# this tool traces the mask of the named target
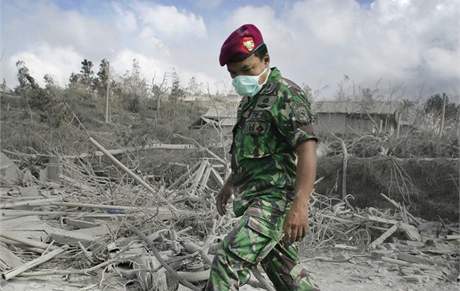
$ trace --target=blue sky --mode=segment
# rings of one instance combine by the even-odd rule
[[[2,69],[0,77],[5,78],[12,87],[16,82],[15,61],[24,60],[39,81],[48,72],[61,84],[65,84],[71,72],[78,71],[81,59],[88,58],[96,64],[104,57],[110,60],[115,72],[119,75],[130,69],[134,57],[139,61],[144,77],[149,80],[166,72],[177,71],[185,84],[193,76],[205,85],[222,92],[231,90],[230,81],[225,69],[220,67],[217,61],[221,43],[229,33],[243,23],[254,23],[261,29],[270,52],[273,65],[278,66],[286,76],[301,84],[306,84],[313,88],[319,98],[333,98],[340,86],[349,89],[353,86],[377,88],[383,94],[396,91],[392,99],[406,95],[419,96],[439,91],[445,91],[458,96],[460,89],[460,31],[460,1],[453,0],[265,0],[244,1],[240,0],[158,0],[152,1],[40,0],[2,1]],[[351,81],[344,81],[344,75],[349,76]]]

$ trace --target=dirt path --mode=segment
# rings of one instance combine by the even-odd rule
[[[451,282],[441,282],[427,274],[420,274],[420,280],[416,281],[415,277],[408,279],[400,274],[399,268],[380,262],[374,261],[372,265],[367,262],[356,264],[347,262],[343,263],[312,261],[305,264],[306,268],[311,272],[315,280],[320,287],[322,291],[365,291],[369,290],[374,291],[390,291],[399,290],[404,291],[415,290],[419,291],[424,290],[460,290],[460,284]]]
[[[309,270],[322,291],[411,291],[409,290],[418,291],[430,290],[445,291],[455,291],[460,290],[460,283],[439,281],[430,274],[424,273],[411,277],[403,276],[404,270],[399,267],[386,263],[380,261],[356,258],[353,263],[345,262],[327,262],[316,260],[308,261],[304,263],[305,267]],[[89,286],[98,283],[86,276],[87,280],[79,280],[72,283],[50,278],[50,280],[17,280],[0,285],[0,290],[9,291],[29,291],[50,290],[57,291],[94,290],[103,290],[98,288]],[[246,291],[253,291],[262,289],[256,289],[249,286],[244,286],[239,290]],[[104,290],[125,290],[122,288],[104,288]],[[84,287],[91,287],[85,290]]]

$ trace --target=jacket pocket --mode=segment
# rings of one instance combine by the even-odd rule
[[[251,115],[244,123],[242,128],[241,141],[239,145],[241,149],[241,153],[243,157],[248,158],[261,158],[266,157],[272,154],[272,150],[273,136],[270,135],[272,125],[270,117],[268,112],[262,111],[254,111]]]

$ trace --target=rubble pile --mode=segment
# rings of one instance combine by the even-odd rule
[[[222,185],[228,170],[227,163],[214,155],[199,160],[168,186],[161,183],[149,184],[107,152],[102,147],[98,148],[121,169],[122,177],[116,180],[95,175],[90,165],[79,159],[60,159],[60,171],[53,181],[42,181],[32,178],[14,166],[14,162],[2,156],[2,166],[8,163],[8,174],[2,171],[0,193],[0,268],[2,280],[7,282],[20,278],[58,276],[72,282],[83,275],[97,278],[96,282],[82,287],[91,288],[127,287],[131,290],[174,290],[180,287],[200,291],[209,276],[210,263],[217,244],[232,227],[236,219],[229,214],[221,218],[215,209],[214,196],[217,188],[209,185]],[[310,233],[303,246],[310,250],[326,248],[356,252],[370,260],[377,260],[397,267],[402,276],[415,281],[428,274],[436,280],[457,280],[458,269],[460,233],[457,225],[440,222],[428,222],[411,215],[404,206],[382,193],[382,199],[392,204],[392,209],[355,209],[347,199],[341,201],[314,192],[310,208]],[[255,269],[257,280],[251,280],[250,285],[270,289],[263,276]]]

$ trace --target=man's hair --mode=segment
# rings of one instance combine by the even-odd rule
[[[255,50],[254,55],[258,57],[260,60],[264,60],[263,59],[268,52],[268,51],[267,47],[265,43],[264,43],[261,45]]]
[[[265,57],[268,52],[267,45],[264,43],[260,45],[251,55],[253,54],[261,60]],[[251,56],[236,54],[230,58],[229,63],[233,63],[242,61],[248,57]]]

